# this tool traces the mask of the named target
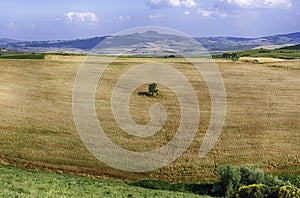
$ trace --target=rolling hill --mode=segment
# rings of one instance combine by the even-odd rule
[[[134,54],[155,54],[163,52],[169,54],[181,51],[193,53],[197,53],[199,46],[195,46],[195,42],[191,38],[178,35],[174,35],[152,31],[148,31],[143,33],[136,33],[124,35],[95,37],[83,39],[69,40],[34,41],[19,41],[11,39],[0,39],[0,47],[25,52],[62,52],[60,51],[83,53],[89,53],[97,44],[101,43],[100,50],[101,48],[101,54],[116,54],[123,50],[130,51]],[[214,53],[228,51],[234,51],[247,50],[255,48],[273,48],[277,48],[300,43],[300,32],[268,36],[257,38],[222,37],[194,37],[195,40],[211,53]]]

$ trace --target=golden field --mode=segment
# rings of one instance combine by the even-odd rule
[[[148,58],[120,58],[114,61],[104,73],[98,85],[96,97],[96,108],[98,117],[109,138],[117,144],[129,150],[138,151],[145,151],[157,149],[172,139],[178,127],[180,119],[180,107],[175,94],[165,86],[159,85],[161,96],[154,98],[139,95],[138,92],[147,91],[147,85],[142,86],[133,93],[130,100],[130,112],[134,120],[140,124],[146,124],[150,121],[148,110],[151,104],[157,101],[166,107],[168,114],[167,120],[162,130],[153,136],[144,138],[130,136],[119,128],[113,117],[110,106],[110,98],[113,86],[124,72],[136,65],[151,61],[160,62],[167,64],[175,68],[185,75],[189,80],[197,94],[200,106],[200,123],[197,135],[187,151],[173,163],[158,170],[146,173],[132,173],[114,169],[102,163],[90,154],[82,142],[76,130],[72,113],[72,98],[73,84],[80,65],[84,61],[84,57],[47,56],[44,60],[0,60],[0,162],[29,168],[51,170],[110,179],[131,180],[146,179],[162,179],[177,182],[183,181],[188,182],[212,181],[217,179],[218,166],[226,164],[240,165],[255,164],[268,173],[287,173],[300,174],[300,60],[266,60],[259,64],[235,62],[222,60],[215,60],[223,78],[227,96],[227,111],[223,131],[215,146],[206,157],[200,158],[198,152],[209,124],[210,114],[210,96],[205,83],[194,67],[184,59],[178,58],[170,59]],[[205,62],[205,59],[195,58],[195,62]]]

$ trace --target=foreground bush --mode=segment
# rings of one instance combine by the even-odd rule
[[[243,186],[239,188],[235,195],[236,198],[300,198],[300,189],[294,186],[283,186],[278,188],[270,187],[267,186],[262,184],[254,184],[247,186]]]
[[[264,184],[270,187],[274,187],[278,188],[282,186],[289,185],[291,185],[291,182],[280,179],[276,176],[270,175],[265,175],[264,182]]]
[[[246,198],[251,197],[255,198],[266,197],[282,197],[287,196],[288,198],[291,194],[292,197],[297,195],[297,185],[299,185],[300,177],[295,175],[283,175],[279,177],[271,175],[265,175],[263,171],[253,166],[245,166],[237,167],[228,165],[226,166],[221,166],[219,173],[219,182],[214,184],[212,193],[214,196],[237,197],[244,197]]]
[[[236,193],[235,197],[238,198],[259,198],[268,197],[269,193],[269,188],[262,184],[252,184],[248,186],[243,186],[239,188],[239,189]]]
[[[225,166],[222,166],[220,167],[219,176],[220,181],[216,183],[213,189],[213,193],[217,196],[223,196],[225,195],[227,197],[233,194],[234,194],[241,185],[240,180],[241,182],[241,179],[240,168],[229,165]]]
[[[278,195],[279,198],[300,198],[300,189],[296,187],[292,186],[284,186],[280,187]]]
[[[251,165],[249,166],[241,166],[240,169],[241,179],[241,183],[242,185],[259,184],[263,184],[264,182],[265,177],[264,173],[261,169],[254,167],[256,166]]]
[[[299,188],[300,188],[300,176],[298,175],[284,174],[285,175],[280,175],[277,177],[281,180],[290,182],[290,184],[291,184]]]
[[[209,183],[196,184],[194,183],[172,183],[160,180],[144,180],[131,183],[131,185],[147,188],[159,190],[177,191],[184,192],[188,192],[203,195],[208,195],[216,197],[248,198],[300,198],[300,188],[296,188],[300,180],[300,176],[294,175],[281,175],[279,176],[267,175],[260,169],[253,166],[243,166],[239,167],[237,166],[227,165],[220,167],[219,176],[219,181],[213,184]]]

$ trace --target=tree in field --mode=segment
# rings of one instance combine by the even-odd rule
[[[152,83],[148,85],[148,92],[151,96],[155,96],[156,95],[157,97],[159,90],[157,88],[157,84],[156,83]]]

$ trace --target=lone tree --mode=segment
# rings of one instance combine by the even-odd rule
[[[157,88],[157,84],[156,83],[152,83],[148,85],[148,92],[151,96],[155,96],[156,95],[157,97],[159,90]]]

